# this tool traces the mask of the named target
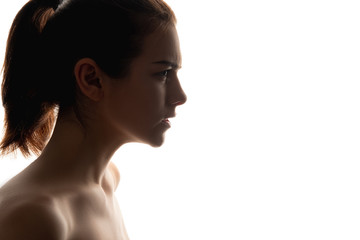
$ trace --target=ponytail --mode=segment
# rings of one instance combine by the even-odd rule
[[[47,21],[54,13],[58,2],[51,1],[31,0],[21,9],[15,18],[11,27],[8,38],[3,71],[2,92],[2,99],[5,112],[4,127],[5,125],[5,133],[0,146],[0,150],[2,154],[10,153],[18,149],[22,152],[24,156],[28,156],[32,153],[38,154],[42,151],[52,131],[55,120],[55,103],[47,98],[44,90],[42,86],[43,78],[41,71],[41,58],[42,54],[40,40],[40,34]]]

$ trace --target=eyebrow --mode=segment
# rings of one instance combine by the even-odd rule
[[[164,60],[161,61],[153,62],[153,64],[157,64],[166,65],[172,67],[174,69],[179,69],[182,67],[178,64],[170,61]]]

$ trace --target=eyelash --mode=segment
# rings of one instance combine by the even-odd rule
[[[159,75],[163,78],[165,78],[162,80],[167,81],[168,79],[168,78],[170,70],[165,70],[159,73]]]
[[[160,75],[164,76],[168,76],[168,75],[170,71],[171,70],[165,70],[161,72],[160,71]]]

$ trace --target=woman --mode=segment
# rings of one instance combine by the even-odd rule
[[[119,181],[119,172],[109,159],[121,145],[131,142],[140,142],[155,146],[162,146],[164,133],[170,126],[168,118],[175,117],[175,108],[187,100],[177,77],[177,71],[181,66],[181,58],[173,11],[161,0],[66,0],[62,2],[47,0],[30,0],[18,13],[10,30],[5,60],[2,94],[5,111],[5,133],[1,146],[3,154],[19,150],[26,156],[32,153],[38,154],[38,158],[23,171],[8,182],[0,190],[0,239],[14,240],[19,239],[62,239],[111,240],[128,239],[114,193]]]

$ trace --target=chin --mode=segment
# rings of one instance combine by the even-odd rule
[[[157,148],[162,146],[165,140],[165,131],[154,131],[149,134],[144,135],[140,137],[139,135],[134,142],[136,142],[146,144],[152,147]]]
[[[162,146],[164,142],[165,138],[164,140],[164,136],[163,134],[160,136],[154,136],[146,142],[146,143],[152,147],[157,148]]]
[[[156,141],[155,141],[148,144],[152,147],[157,148],[162,146],[164,142],[164,139]]]

